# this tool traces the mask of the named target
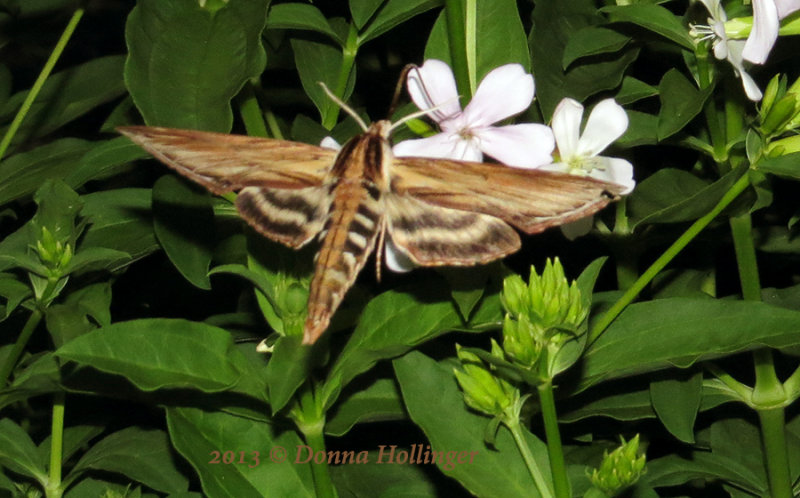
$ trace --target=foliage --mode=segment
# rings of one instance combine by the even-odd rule
[[[709,14],[702,2],[634,0],[355,0],[332,2],[249,0],[143,0],[133,1],[0,0],[0,381],[0,497],[35,496],[559,496],[797,496],[800,492],[800,362],[800,249],[796,182],[800,177],[800,75],[797,40],[782,35],[768,62],[750,70],[765,95],[759,104],[747,99],[735,68],[713,56],[712,40],[690,36]],[[556,230],[523,239],[522,251],[500,263],[461,269],[421,269],[376,279],[368,266],[317,345],[300,344],[314,248],[292,251],[260,237],[236,216],[232,194],[216,197],[174,175],[114,130],[119,126],[142,124],[266,136],[316,144],[329,135],[342,143],[360,131],[317,82],[372,121],[384,118],[403,65],[440,58],[452,67],[464,105],[487,73],[504,64],[517,63],[535,77],[536,101],[515,122],[547,124],[566,96],[590,108],[610,97],[624,106],[630,125],[608,154],[633,163],[637,188],[596,217],[592,233],[570,242]],[[751,32],[750,2],[726,2],[732,39]],[[434,132],[429,124],[414,119],[394,133],[395,142]],[[800,15],[783,17],[781,35],[796,33]],[[405,104],[391,117],[395,120],[416,110]]]

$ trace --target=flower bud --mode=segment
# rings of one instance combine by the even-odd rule
[[[622,445],[610,453],[605,453],[599,468],[593,470],[589,477],[593,485],[609,496],[613,496],[622,490],[636,483],[645,470],[646,459],[645,455],[638,456],[639,436],[637,435],[627,443],[622,438]]]
[[[461,363],[461,369],[454,369],[455,376],[464,394],[465,404],[475,410],[491,416],[496,416],[501,414],[518,400],[519,396],[518,390],[505,380],[495,376],[478,356],[463,349],[457,344],[457,355]],[[503,354],[495,342],[492,355]]]

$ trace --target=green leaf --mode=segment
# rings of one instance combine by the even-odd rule
[[[298,336],[284,337],[279,338],[275,343],[274,348],[265,372],[267,380],[268,396],[273,415],[282,409],[291,399],[294,393],[305,381],[311,377],[314,360],[315,348],[309,347],[301,343],[302,338]]]
[[[36,446],[25,431],[11,419],[5,418],[0,421],[0,464],[15,472],[34,478],[43,485],[47,482],[47,476],[44,459],[39,457]]]
[[[82,158],[92,147],[91,143],[83,140],[64,138],[9,157],[0,164],[0,205],[25,197],[29,196],[37,190],[46,179],[67,179],[78,166]]]
[[[658,126],[658,139],[663,140],[681,130],[696,116],[701,112],[706,101],[713,91],[713,85],[701,91],[676,69],[673,68],[664,75],[659,84],[658,90],[661,103]]]
[[[341,389],[359,374],[369,369],[379,360],[399,356],[415,346],[451,330],[477,330],[499,325],[502,315],[499,297],[496,288],[486,295],[472,315],[469,324],[463,322],[451,299],[449,290],[440,279],[424,285],[417,285],[414,292],[404,292],[400,290],[388,291],[371,300],[362,313],[361,318],[349,341],[331,368],[323,390],[326,408],[332,406]]]
[[[636,228],[640,225],[656,223],[674,223],[694,220],[708,213],[739,178],[742,173],[741,169],[732,171],[713,183],[709,184],[690,173],[675,169],[665,168],[656,172],[638,185],[628,200],[628,212],[631,226]]]
[[[434,477],[427,473],[425,468],[418,465],[389,465],[385,463],[378,463],[379,453],[373,450],[368,456],[369,463],[362,463],[354,465],[336,465],[331,467],[331,476],[340,497],[360,497],[379,496],[383,498],[433,498],[439,496],[446,496],[447,491],[443,491],[437,487]]]
[[[109,190],[88,194],[81,197],[85,205],[80,214],[91,222],[81,241],[81,248],[94,247],[104,247],[128,252],[131,261],[135,261],[160,249],[154,234],[151,210],[152,194],[151,189],[137,189],[131,188]]]
[[[576,409],[559,415],[559,421],[569,423],[593,417],[604,416],[623,421],[628,421],[655,418],[656,414],[653,410],[649,390],[643,389],[617,393],[594,393],[590,391],[586,394],[592,397],[583,403]]]
[[[532,16],[534,26],[528,39],[536,81],[536,96],[546,120],[550,119],[555,108],[562,98],[569,97],[582,101],[599,92],[616,88],[621,82],[626,69],[637,57],[639,49],[633,48],[624,49],[612,57],[598,57],[574,62],[568,72],[563,69],[564,52],[569,39],[581,29],[604,23],[603,17],[599,15],[594,0],[575,0],[568,2],[561,0],[538,0]]]
[[[211,288],[208,276],[208,271],[212,256],[214,240],[214,217],[210,195],[202,189],[172,175],[164,175],[153,185],[153,202],[154,230],[159,242],[174,265],[187,280],[197,287],[207,290]]]
[[[16,367],[12,383],[0,392],[0,409],[13,403],[25,400],[35,396],[57,392],[61,392],[63,389],[60,384],[60,368],[53,355],[49,351],[24,360],[22,364]]]
[[[358,29],[362,29],[364,26],[375,13],[378,8],[383,4],[385,0],[349,0],[349,6],[352,18],[354,23]]]
[[[0,305],[0,321],[4,320],[27,298],[32,295],[30,286],[20,281],[16,278],[8,274],[0,273],[0,295],[5,301],[4,305]]]
[[[698,361],[722,356],[748,349],[765,346],[779,348],[800,344],[800,312],[776,307],[761,302],[726,300],[715,300],[704,298],[669,298],[630,305],[584,353],[582,386],[587,386],[602,380],[673,367],[687,367]]]
[[[80,186],[91,180],[105,179],[118,173],[129,163],[135,160],[149,157],[148,153],[125,137],[119,137],[101,142],[94,142],[91,147],[77,163],[74,168],[64,179],[65,183],[74,187]]]
[[[330,89],[337,89],[342,63],[342,53],[341,48],[331,44],[313,39],[296,37],[291,40],[296,65],[303,89],[320,112],[321,121],[325,123],[329,115],[338,111],[336,106],[327,95],[318,82],[322,82]],[[356,70],[354,65],[346,82],[344,94],[339,97],[346,102],[353,90],[356,76]]]
[[[564,49],[562,61],[562,66],[565,71],[569,67],[571,63],[580,58],[595,55],[617,52],[626,46],[632,39],[628,36],[608,28],[596,26],[588,26],[579,30],[570,36]]]
[[[44,136],[76,118],[80,117],[95,108],[124,94],[125,90],[122,79],[123,55],[96,58],[82,64],[51,75],[46,81],[12,141],[13,144],[19,144],[36,137]],[[0,121],[10,121],[28,94],[26,90],[13,95],[0,109]],[[0,136],[6,133],[8,127],[1,127]],[[5,183],[0,179],[0,185]]]
[[[290,29],[311,30],[326,35],[339,44],[344,46],[344,42],[340,37],[331,27],[327,20],[317,7],[309,4],[299,3],[288,3],[275,5],[270,8],[267,23],[267,29]]]
[[[703,377],[702,372],[694,372],[689,375],[683,375],[653,381],[650,386],[650,392],[653,408],[664,425],[673,435],[683,442],[691,444],[695,442],[694,431],[694,424],[702,397],[702,387]]]
[[[147,391],[163,388],[192,388],[207,392],[216,392],[224,390],[235,384],[241,375],[241,363],[246,361],[236,349],[228,332],[205,324],[175,319],[142,319],[112,324],[76,338],[55,351],[58,357],[91,366],[101,371],[124,376],[140,389]]]
[[[512,0],[485,0],[476,3],[476,44],[479,48],[476,55],[475,68],[476,80],[478,84],[488,72],[504,64],[515,63],[521,64],[526,71],[531,70],[531,59],[524,30],[516,2]],[[442,12],[431,31],[425,50],[425,59],[439,59],[452,66],[449,38],[446,23],[445,13]]]
[[[109,281],[95,284],[91,284],[79,290],[69,294],[63,303],[50,305],[46,311],[46,324],[54,343],[58,347],[83,334],[95,329],[99,326],[110,326],[111,285]]]
[[[341,436],[347,433],[355,424],[362,423],[405,419],[406,415],[398,387],[394,379],[377,379],[366,387],[353,393],[344,395],[330,412],[326,415],[327,421],[325,428],[326,435]]]
[[[224,132],[230,131],[233,118],[229,103],[249,78],[257,77],[264,68],[266,59],[260,38],[265,25],[268,0],[231,0],[213,14],[200,6],[196,0],[141,0],[131,12],[126,25],[126,37],[129,53],[125,66],[125,83],[147,124],[154,125]]]
[[[310,465],[296,462],[298,456],[304,458],[305,454],[298,454],[305,445],[296,433],[281,426],[260,422],[219,412],[206,412],[193,408],[167,407],[167,422],[171,439],[175,448],[192,466],[199,476],[205,496],[262,496],[266,489],[271,496],[314,497]],[[270,460],[271,450],[275,451],[284,450],[285,460]],[[224,463],[222,458],[226,452],[232,453],[232,463]]]
[[[188,480],[176,466],[170,443],[166,433],[158,430],[146,430],[135,427],[128,427],[106,437],[92,446],[76,464],[71,473],[84,472],[91,469],[119,473],[136,482],[142,483],[153,489],[167,493],[180,493],[188,490]]]
[[[796,180],[800,179],[800,151],[772,158],[762,158],[755,166],[757,170],[787,178]]]
[[[633,110],[626,110],[629,120],[629,125],[624,135],[615,142],[615,145],[622,147],[634,147],[642,145],[652,145],[658,143],[658,116]]]
[[[437,465],[445,474],[457,480],[472,493],[478,496],[540,496],[529,472],[509,431],[504,427],[498,431],[493,449],[488,448],[483,441],[489,418],[477,414],[467,408],[450,366],[441,364],[418,352],[411,352],[393,363],[407,409],[412,419],[424,432],[433,451],[439,452],[443,451],[451,457],[451,466],[442,461]],[[550,471],[546,448],[543,442],[523,428],[525,437],[541,473],[549,482]],[[461,465],[455,461],[458,456],[465,456]],[[470,463],[464,463],[468,457],[473,459]]]
[[[630,76],[625,76],[618,92],[615,97],[615,100],[621,105],[627,105],[642,99],[653,96],[658,95],[658,89],[635,78]]]
[[[104,432],[104,426],[98,425],[79,425],[64,427],[63,438],[62,464],[66,462],[79,451],[85,451],[91,440]],[[49,459],[51,444],[51,436],[47,436],[38,446],[39,453],[42,459]],[[70,474],[69,478],[73,477]]]
[[[359,35],[358,40],[359,47],[368,41],[377,37],[417,15],[431,9],[441,5],[444,0],[385,0],[377,11],[372,19]],[[355,16],[355,12],[353,13],[354,21],[357,22]],[[365,0],[362,0],[358,3],[364,3]],[[351,9],[354,2],[351,0]],[[367,2],[376,0],[366,0]],[[363,12],[359,12],[363,17]]]
[[[609,13],[609,22],[626,22],[636,24],[663,36],[684,48],[691,51],[695,49],[694,42],[690,36],[688,30],[680,18],[665,8],[658,5],[646,3],[635,3],[637,4],[604,7],[600,10]]]
[[[130,261],[130,254],[113,249],[96,247],[89,247],[84,249],[80,249],[73,257],[69,264],[64,270],[65,273],[74,273],[105,270],[112,270],[118,267],[123,262]]]

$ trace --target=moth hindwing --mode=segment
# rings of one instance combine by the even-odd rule
[[[239,190],[236,205],[240,214],[258,233],[297,250],[316,237],[320,242],[311,283],[303,342],[313,344],[329,325],[330,319],[377,245],[379,260],[386,239],[414,264],[426,266],[483,264],[519,250],[521,240],[513,227],[530,234],[593,214],[619,195],[622,186],[581,176],[446,159],[393,157],[389,140],[391,125],[388,121],[377,121],[362,134],[349,140],[340,151],[289,141],[166,128],[135,126],[118,129],[175,171],[217,194]]]

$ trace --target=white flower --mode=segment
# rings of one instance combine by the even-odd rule
[[[534,79],[518,64],[508,64],[497,68],[488,73],[479,85],[472,100],[462,112],[459,102],[454,76],[448,65],[441,61],[432,59],[425,62],[423,66],[409,73],[407,85],[410,96],[420,109],[431,109],[429,116],[437,122],[442,132],[426,138],[405,141],[393,146],[394,155],[445,158],[473,161],[482,161],[484,153],[509,166],[533,168],[551,162],[551,155],[554,145],[552,133],[545,125],[532,123],[497,126],[493,124],[524,111],[530,104],[534,95]]]
[[[627,160],[598,155],[626,131],[629,121],[624,109],[611,98],[599,102],[593,109],[582,132],[580,128],[584,110],[580,103],[570,98],[564,98],[555,109],[551,124],[560,158],[556,163],[540,167],[539,169],[583,175],[624,186],[623,195],[631,192],[636,184],[633,178],[633,166]],[[562,226],[562,231],[570,240],[591,230],[593,216],[590,216]]]
[[[753,10],[753,26],[742,51],[742,55],[744,59],[757,64],[763,64],[777,39],[780,26],[780,20],[795,11],[800,10],[800,0],[752,0]]]
[[[761,99],[763,95],[753,79],[744,70],[742,53],[746,41],[729,39],[725,33],[724,24],[727,20],[727,16],[719,0],[700,0],[706,7],[712,16],[708,20],[709,25],[691,25],[690,34],[699,40],[713,39],[712,45],[715,57],[720,60],[727,59],[733,67],[736,75],[741,78],[746,95],[750,100],[757,101]]]

